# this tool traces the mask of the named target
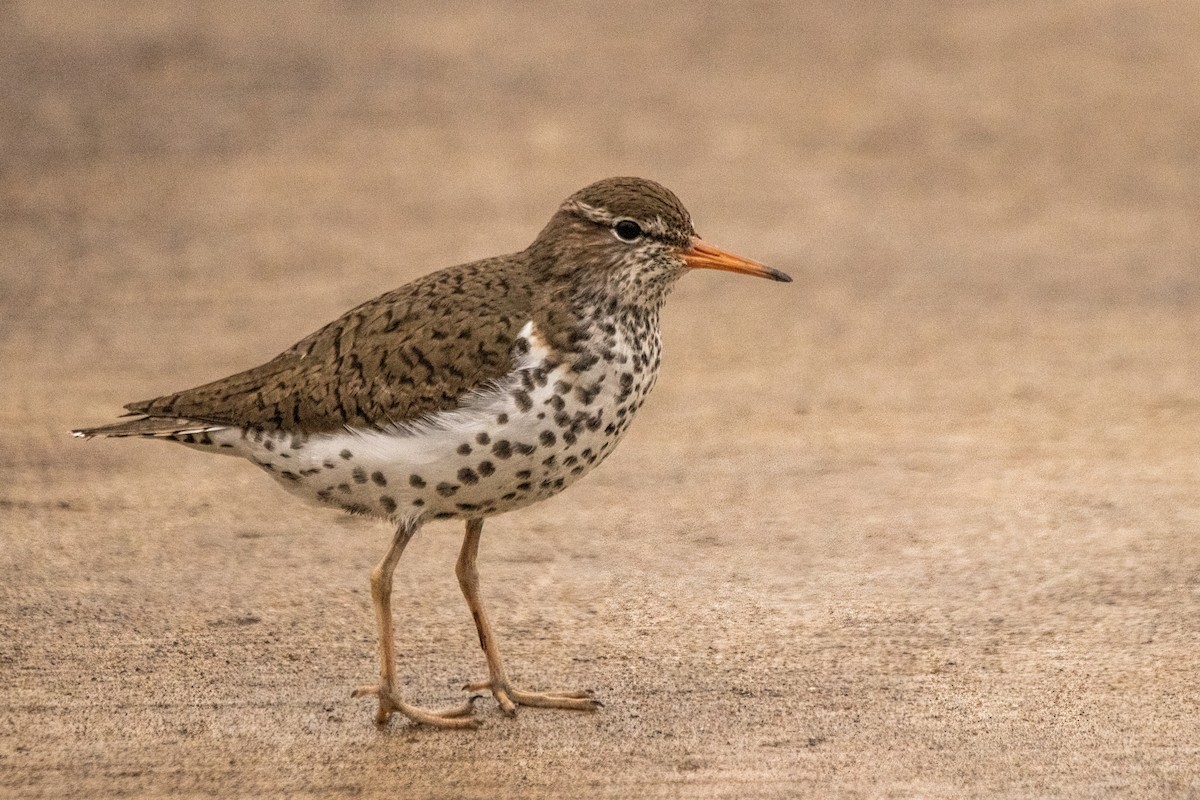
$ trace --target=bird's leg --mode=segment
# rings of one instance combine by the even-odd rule
[[[465,537],[456,568],[456,574],[475,623],[488,665],[490,677],[487,681],[469,684],[464,688],[470,691],[489,689],[503,710],[510,715],[515,713],[517,706],[521,705],[579,710],[594,710],[603,705],[587,691],[548,692],[544,693],[523,691],[512,686],[506,674],[493,632],[487,618],[480,595],[476,561],[483,524],[482,517],[467,520]]]
[[[389,551],[373,571],[371,577],[371,590],[379,631],[381,670],[379,685],[361,687],[353,692],[351,696],[377,696],[378,704],[375,720],[378,725],[384,725],[395,711],[415,722],[441,727],[454,728],[476,727],[479,723],[470,717],[474,698],[459,706],[436,710],[412,706],[405,702],[397,690],[394,634],[391,607],[391,594],[393,573],[406,545],[419,528],[419,521],[404,521],[398,526]]]

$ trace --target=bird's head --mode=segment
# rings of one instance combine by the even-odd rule
[[[568,198],[528,251],[540,268],[560,277],[610,285],[631,301],[641,296],[659,303],[672,283],[688,269],[717,269],[787,282],[792,279],[785,273],[709,245],[696,234],[688,211],[673,193],[656,182],[640,178],[620,177],[597,181]]]

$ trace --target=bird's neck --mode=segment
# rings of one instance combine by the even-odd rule
[[[572,353],[611,349],[619,342],[631,344],[640,342],[656,350],[660,335],[660,312],[673,280],[649,291],[642,284],[636,292],[626,291],[626,287],[610,282],[585,286],[562,286],[542,297],[540,304],[535,300],[534,322],[552,348],[568,359]]]
[[[644,285],[636,297],[636,302],[628,302],[628,296],[618,291],[601,291],[581,294],[576,297],[572,308],[574,345],[576,350],[609,360],[615,356],[617,368],[639,374],[657,372],[661,347],[660,311],[670,285],[657,292],[646,293]]]

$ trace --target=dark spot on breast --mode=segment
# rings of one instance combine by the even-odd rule
[[[529,455],[536,451],[537,447],[534,445],[518,442],[513,444],[514,449],[523,455]]]
[[[575,392],[577,397],[585,406],[591,404],[599,394],[601,386],[597,383],[591,386],[586,388],[582,386],[577,387]]]
[[[504,425],[508,423],[509,419],[508,415],[506,413],[502,413],[497,415],[496,420],[498,425]]]
[[[369,515],[372,511],[367,507],[358,503],[350,503],[342,505],[342,508],[348,512],[357,515]]]
[[[424,506],[425,502],[422,498],[417,498],[412,501],[412,505],[415,507],[420,507]]]
[[[459,480],[464,484],[471,485],[475,484],[479,482],[479,476],[475,471],[469,468],[463,468],[458,471],[457,476]]]
[[[365,471],[362,467],[355,467],[352,472],[353,479],[356,483],[364,484],[369,480]]]
[[[563,465],[566,467],[570,467],[574,465],[578,462],[578,457],[573,455],[566,457],[563,461]]]
[[[353,456],[352,452],[347,449],[343,449],[339,454],[342,459],[348,460],[352,458]]]
[[[299,474],[303,476],[309,476],[318,474],[322,471],[318,468],[305,468],[299,470]]]
[[[436,490],[438,494],[447,497],[454,495],[458,491],[459,487],[458,485],[445,482],[437,484]]]
[[[340,492],[348,494],[351,492],[351,488],[349,484],[345,483],[340,483],[342,484],[338,484],[337,488]]]
[[[286,452],[280,452],[279,455],[282,458],[286,459],[290,459],[291,458],[291,454]]]
[[[422,477],[416,474],[412,474],[409,478],[410,485],[417,489],[425,488],[427,484]]]
[[[436,520],[449,519],[453,518],[456,515],[452,512],[438,512],[431,517]]]
[[[316,495],[318,500],[325,502],[329,502],[331,498],[332,487],[319,490]]]
[[[580,356],[571,366],[571,370],[577,373],[585,372],[597,363],[599,357],[593,353],[588,352]]]
[[[480,445],[488,445],[490,442],[490,435],[486,432],[480,432],[476,437],[476,442]]]
[[[551,467],[555,465],[557,458],[555,455],[551,455],[542,461],[542,465],[547,467]]]
[[[478,466],[478,471],[481,476],[486,477],[492,475],[495,471],[494,465],[489,461],[482,461]]]
[[[393,497],[384,495],[379,498],[380,504],[384,511],[390,514],[395,512],[397,508],[397,505]]]
[[[381,487],[387,486],[387,478],[379,471],[375,471],[370,476],[372,481],[377,485]]]
[[[563,432],[562,437],[564,442],[565,442],[569,445],[575,444],[577,440],[576,434],[572,430],[568,430]]]
[[[555,444],[557,440],[556,436],[552,431],[544,430],[539,435],[539,439],[542,444],[546,446],[551,446]]]
[[[513,392],[512,396],[517,405],[518,409],[522,412],[528,412],[532,407],[532,399],[527,391],[520,390]]]
[[[547,401],[556,411],[561,412],[565,406],[565,402],[562,396],[555,394]]]
[[[235,446],[231,443],[226,442],[219,444],[219,447],[224,448],[231,449]]]
[[[468,503],[456,503],[456,507],[461,510],[466,511],[475,511],[480,507],[476,504]]]
[[[500,498],[504,501],[510,501],[514,500],[518,496],[518,492],[509,492],[505,494]]]
[[[492,453],[497,457],[501,459],[507,459],[511,457],[512,451],[510,441],[501,439],[495,442],[492,448]]]
[[[270,451],[274,451],[275,446],[273,441],[268,440],[263,442],[263,446],[266,450]],[[186,438],[187,441],[193,441],[192,435],[188,435]]]
[[[323,461],[323,467],[330,470],[335,469],[336,465],[334,462],[328,461]]]
[[[532,488],[532,484],[528,482],[522,482],[516,485],[516,489],[520,491],[527,491]]]
[[[457,451],[460,455],[469,455],[472,451],[471,445],[468,443],[464,443],[458,446]]]

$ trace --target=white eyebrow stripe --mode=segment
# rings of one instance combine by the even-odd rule
[[[626,218],[615,216],[608,211],[580,201],[572,201],[565,208],[575,211],[589,220],[597,224],[612,227],[618,220]],[[632,220],[639,224],[647,234],[653,238],[666,239],[669,234],[668,227],[660,215],[650,220]]]
[[[586,218],[600,225],[611,226],[617,218],[609,212],[605,210],[580,201],[573,201],[565,207],[579,213]]]

